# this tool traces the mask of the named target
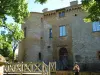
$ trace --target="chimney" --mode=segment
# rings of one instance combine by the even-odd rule
[[[78,5],[78,1],[71,1],[70,4],[70,6]]]
[[[41,11],[44,12],[48,11],[48,8],[45,8]]]

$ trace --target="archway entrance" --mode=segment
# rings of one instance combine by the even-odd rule
[[[60,68],[58,69],[63,70],[68,70],[68,53],[67,49],[63,47],[64,48],[60,48],[59,53],[59,59],[60,65],[59,63]]]

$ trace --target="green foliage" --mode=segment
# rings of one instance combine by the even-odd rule
[[[0,54],[1,54],[5,57],[9,57],[9,55],[12,50],[12,47],[10,43],[9,45],[9,43],[6,39],[6,35],[0,35]]]
[[[25,0],[0,0],[0,16],[2,16],[2,18],[5,18],[6,15],[12,16],[14,18],[15,22],[19,23],[23,23],[24,18],[28,16],[27,2],[26,4]]]
[[[23,32],[20,28],[19,30],[19,26],[16,24],[6,24],[5,22],[5,25],[1,25],[1,27],[5,27],[5,29],[6,29],[8,33],[3,35],[0,35],[0,54],[1,54],[5,57],[7,57],[12,58],[13,54],[12,50],[13,51],[14,49],[14,52],[17,47],[19,42],[24,38]]]
[[[12,58],[13,55],[17,47],[19,42],[24,38],[23,33],[24,32],[20,29],[19,28],[18,24],[22,24],[23,23],[25,18],[28,17],[29,13],[27,7],[28,7],[26,1],[24,0],[0,0],[0,27],[5,27],[8,33],[3,35],[0,35],[0,54],[1,54],[6,57]],[[4,21],[6,21],[6,15],[13,17],[13,18],[16,23],[17,24],[15,24],[11,23],[13,24],[8,24]]]
[[[35,0],[35,2],[38,2],[42,4],[48,1],[46,0]]]
[[[10,60],[13,59],[13,52],[14,51],[10,50],[9,56],[8,56]]]
[[[89,13],[89,15],[84,19],[86,23],[87,22],[91,22],[92,20],[92,22],[96,21],[100,21],[100,0],[82,0],[82,7],[85,11]]]

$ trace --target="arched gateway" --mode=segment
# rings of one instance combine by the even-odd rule
[[[67,49],[63,47],[64,48],[60,48],[59,53],[59,67],[60,65],[59,69],[62,70],[67,70],[68,68],[68,53]]]

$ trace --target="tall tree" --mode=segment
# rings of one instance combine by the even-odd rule
[[[0,40],[3,42],[0,42],[0,52],[3,56],[8,57],[11,55],[12,55],[12,52],[11,52],[13,49],[13,57],[15,52],[15,51],[17,47],[18,42],[23,38],[23,33],[20,29],[19,31],[18,24],[22,24],[23,23],[25,18],[27,17],[29,13],[27,7],[28,7],[26,1],[27,0],[0,0],[0,25],[1,29],[2,27],[6,27],[4,28],[6,29],[8,33],[7,33],[4,35],[0,35],[1,36]],[[14,20],[16,24],[12,23],[13,24],[7,24],[6,21],[6,15],[9,16],[11,16]],[[5,36],[5,40],[4,38]]]
[[[23,32],[20,28],[19,30],[19,26],[16,24],[6,24],[5,22],[4,26],[2,23],[0,26],[6,28],[4,29],[8,32],[7,33],[0,35],[0,54],[4,55],[3,56],[12,58],[12,55],[14,60],[14,54],[19,42],[24,38]],[[12,51],[13,51],[13,52],[12,53]]]
[[[89,15],[84,19],[86,21],[84,22],[89,22],[100,21],[100,0],[82,0],[82,8],[87,12],[88,12]]]

